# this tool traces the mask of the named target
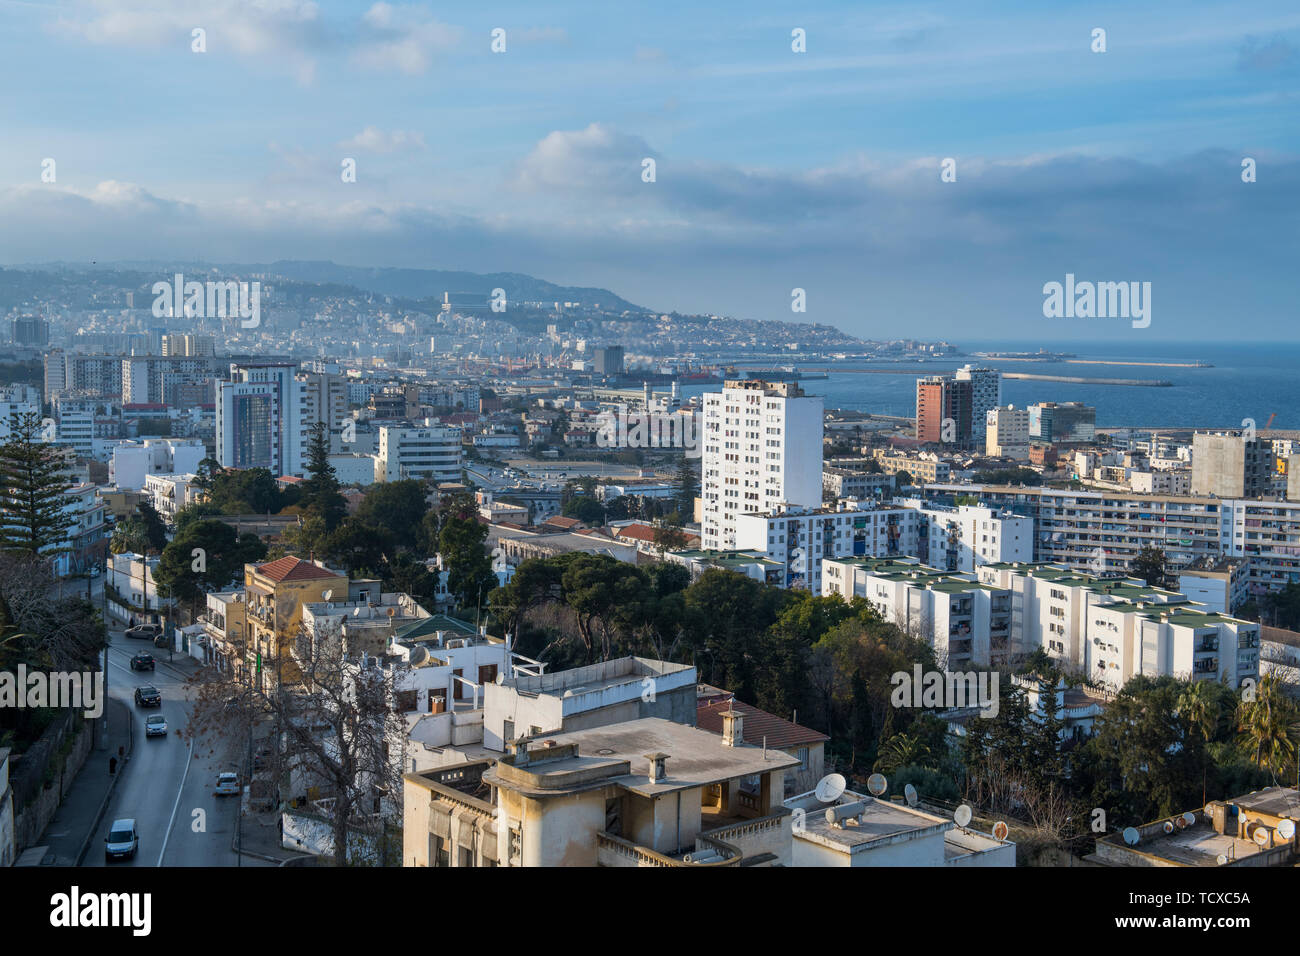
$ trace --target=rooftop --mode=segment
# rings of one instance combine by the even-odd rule
[[[822,733],[784,719],[734,699],[703,704],[697,710],[697,727],[720,734],[723,727],[722,715],[730,708],[742,716],[743,739],[746,743],[783,749],[825,742],[831,738]]]
[[[254,566],[255,572],[278,583],[286,581],[296,581],[344,577],[344,572],[336,572],[312,562],[303,560],[291,555],[286,556],[264,564]]]

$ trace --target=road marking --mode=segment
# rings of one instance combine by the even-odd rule
[[[187,761],[169,823],[164,835],[163,842],[156,866],[161,867],[166,848],[173,828],[179,804],[192,759],[195,740],[191,739],[189,747]]]

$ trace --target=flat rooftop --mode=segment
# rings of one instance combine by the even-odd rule
[[[833,803],[823,803],[811,792],[786,800],[784,805],[794,810],[804,810],[802,838],[851,853],[877,843],[882,845],[929,834],[945,833],[956,825],[951,820],[904,805],[845,790],[843,795]],[[860,820],[854,819],[837,826],[826,821],[824,812],[831,807],[860,802],[866,806]]]

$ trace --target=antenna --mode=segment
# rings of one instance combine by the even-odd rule
[[[1000,841],[1005,841],[1009,834],[1009,827],[1004,821],[997,821],[992,829],[992,836]]]
[[[916,807],[919,801],[918,795],[914,786],[909,783],[904,787],[904,796],[909,806]]]
[[[867,783],[867,787],[869,791],[873,796],[878,797],[885,793],[888,788],[887,780],[884,775],[877,773],[872,773],[868,779]]]
[[[967,804],[959,805],[954,813],[954,820],[958,826],[964,829],[968,826],[972,818],[972,810]]]
[[[1134,846],[1138,844],[1140,837],[1138,830],[1132,826],[1125,828],[1122,835],[1125,843],[1130,846]]]
[[[837,773],[832,773],[822,778],[818,783],[815,789],[815,794],[818,800],[823,803],[830,803],[836,801],[844,793],[847,786],[847,781],[843,776]]]

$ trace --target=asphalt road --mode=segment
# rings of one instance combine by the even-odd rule
[[[126,702],[133,711],[131,755],[82,865],[89,866],[236,866],[240,861],[231,848],[238,822],[239,797],[216,797],[213,792],[217,772],[232,768],[219,744],[216,753],[208,754],[210,747],[200,739],[193,748],[175,733],[187,725],[190,709],[184,685],[186,673],[167,664],[167,652],[155,649],[149,641],[125,638],[122,629],[110,628],[109,696]],[[105,863],[102,847],[114,819],[135,818],[140,839],[136,858]],[[139,708],[133,703],[134,688],[150,683],[162,693],[161,708]],[[145,738],[144,717],[160,712],[167,717],[168,737]],[[129,660],[137,650],[152,653],[157,661],[155,672],[130,670]],[[269,865],[246,856],[241,865]]]

